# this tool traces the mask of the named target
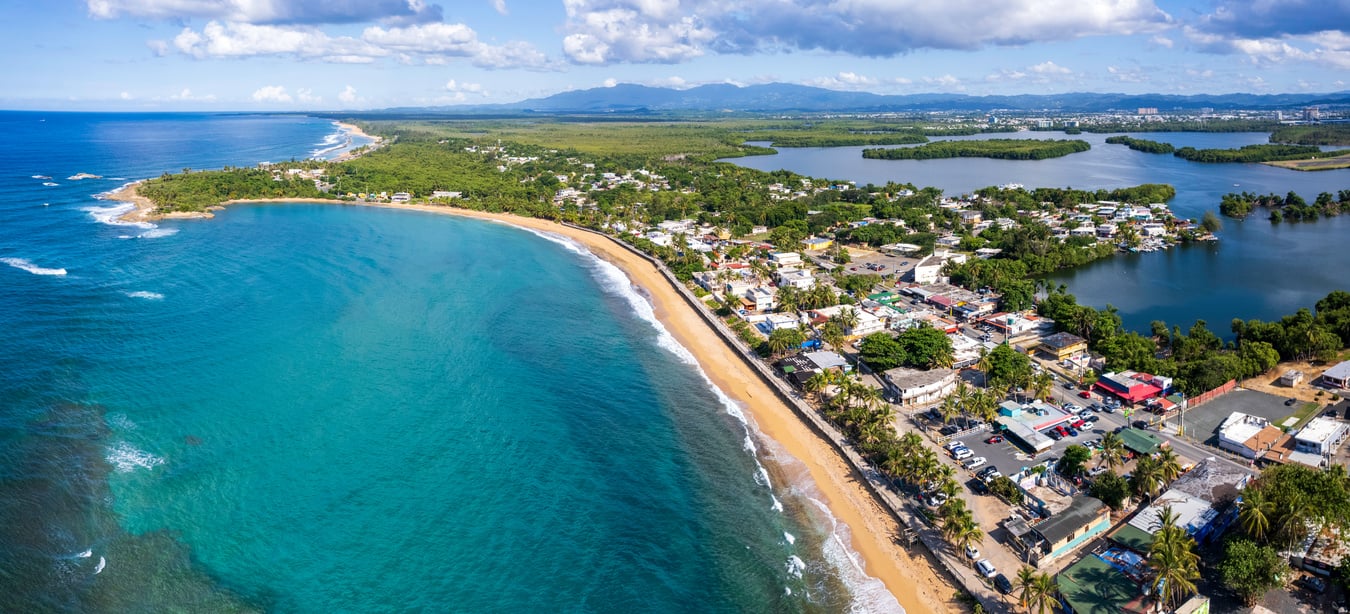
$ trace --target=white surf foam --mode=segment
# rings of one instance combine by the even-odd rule
[[[81,552],[74,555],[74,558],[88,558],[92,556],[92,549],[87,549]]]
[[[849,546],[851,539],[848,527],[834,517],[825,503],[813,497],[806,497],[831,523],[829,534],[822,544],[822,553],[827,563],[838,572],[844,584],[848,586],[853,599],[849,612],[859,613],[890,612],[904,614],[905,610],[898,602],[882,581],[867,574],[861,556]]]
[[[99,562],[96,567],[94,571],[94,575],[101,573],[104,569],[106,565],[106,560],[104,557],[100,556]]]
[[[125,295],[131,298],[139,298],[149,300],[161,300],[164,298],[164,294],[149,291],[136,291],[132,292],[124,292]]]
[[[46,268],[35,265],[29,260],[21,258],[0,258],[0,262],[7,264],[12,267],[23,270],[36,275],[57,276],[63,276],[67,275],[67,270],[63,268]]]
[[[784,537],[786,541],[789,545],[795,544],[795,536],[788,532],[784,532]]]
[[[100,223],[113,226],[143,229],[144,232],[134,235],[119,235],[118,239],[137,238],[149,239],[165,237],[177,234],[178,228],[162,228],[155,224],[147,222],[137,222],[121,220],[121,216],[135,209],[135,205],[130,203],[100,207],[86,207],[81,210],[88,212],[93,219]],[[103,195],[95,195],[99,197]]]
[[[116,412],[107,415],[106,419],[110,425],[122,431],[132,431],[136,430],[140,427],[125,414],[120,412]]]
[[[178,228],[163,228],[155,227],[143,233],[138,234],[136,238],[149,239],[171,236],[178,233]]]
[[[806,569],[806,565],[802,559],[792,554],[787,561],[787,572],[791,575],[799,579],[802,578],[803,573]]]
[[[55,187],[59,185],[58,183],[54,182],[46,181],[48,182],[43,182],[43,186],[51,187]]]
[[[352,135],[350,131],[342,127],[336,122],[333,123],[337,131],[328,135],[318,144],[318,148],[312,151],[310,156],[314,158],[319,158],[325,155],[347,147],[351,145],[353,141]]]
[[[112,464],[118,473],[129,473],[139,468],[144,469],[152,469],[157,466],[164,464],[164,459],[139,449],[127,442],[120,442],[108,450],[107,457],[108,462]]]

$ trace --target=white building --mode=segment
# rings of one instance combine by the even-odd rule
[[[1219,447],[1248,459],[1255,459],[1270,449],[1283,435],[1283,431],[1277,427],[1270,425],[1269,421],[1263,418],[1234,411],[1219,427]]]
[[[645,236],[648,240],[657,245],[665,247],[670,247],[673,241],[672,235],[657,231],[647,232]]]
[[[1322,382],[1329,386],[1345,389],[1350,387],[1350,361],[1344,361],[1326,370],[1321,377]]]
[[[967,258],[966,254],[956,253],[945,251],[938,251],[918,263],[913,270],[914,281],[918,284],[932,284],[937,283],[941,276],[942,267],[950,260],[959,264],[965,262]]]
[[[396,192],[390,198],[391,202],[396,203],[405,203],[411,201],[411,195],[406,192]]]
[[[897,398],[900,405],[911,405],[932,403],[948,395],[956,388],[957,372],[950,369],[935,369],[926,371],[904,368],[897,368],[883,372],[883,381]]]
[[[792,287],[803,290],[812,289],[815,285],[815,278],[810,272],[802,270],[792,270],[778,271],[777,280],[780,287]]]
[[[1296,451],[1313,454],[1328,455],[1332,453],[1347,436],[1347,425],[1339,421],[1319,416],[1313,419],[1294,436]]]
[[[754,303],[754,310],[763,312],[771,310],[775,307],[774,295],[769,289],[761,287],[754,287],[746,290],[744,294],[750,301]],[[732,282],[728,282],[729,287]]]
[[[781,329],[797,329],[801,326],[798,317],[794,314],[769,314],[764,321],[766,326],[770,331]]]
[[[800,254],[793,252],[775,252],[770,254],[770,259],[780,267],[797,266],[802,263]]]

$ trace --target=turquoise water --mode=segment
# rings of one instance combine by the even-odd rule
[[[71,135],[114,132],[124,123],[146,141],[202,140],[213,147],[159,144],[148,151],[63,160],[47,151],[80,151],[79,142],[30,139],[31,150],[7,153],[0,250],[0,309],[6,324],[0,350],[0,544],[0,611],[188,611],[363,612],[443,611],[825,611],[898,609],[877,583],[861,576],[840,544],[848,538],[817,505],[800,466],[762,441],[650,317],[650,307],[616,270],[570,245],[497,224],[430,214],[322,205],[235,206],[211,220],[164,223],[155,228],[108,225],[109,210],[88,195],[117,186],[114,179],[44,190],[31,176],[90,172],[132,179],[188,165],[203,168],[309,154],[334,133],[326,122],[294,118],[62,117]],[[0,114],[13,130],[47,130],[27,114]],[[208,139],[211,134],[232,135],[229,146]]]

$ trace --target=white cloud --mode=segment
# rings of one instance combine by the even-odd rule
[[[254,102],[272,103],[291,103],[293,99],[283,86],[265,86],[252,93],[251,97]]]
[[[1174,47],[1174,41],[1171,39],[1161,35],[1155,35],[1150,40],[1151,43],[1159,47],[1170,49]]]
[[[322,102],[322,97],[313,95],[312,89],[300,88],[296,92],[296,98],[300,103],[307,104],[318,104]]]
[[[293,27],[213,22],[206,24],[200,32],[185,27],[172,41],[177,50],[198,59],[215,58],[236,58],[279,55],[289,55],[304,59],[330,60],[350,64],[352,60],[365,61],[388,54],[377,47],[350,37],[333,38],[316,29],[305,27]]]
[[[150,40],[146,42],[147,46],[155,56],[160,57],[166,56],[169,52],[169,42],[162,40]]]
[[[191,90],[187,88],[184,88],[177,94],[169,96],[168,99],[174,101],[214,101],[217,97],[214,95],[198,96],[193,94]]]
[[[986,76],[984,81],[991,82],[1014,81],[1026,81],[1039,84],[1046,84],[1071,80],[1073,73],[1071,69],[1059,65],[1052,61],[1048,61],[1018,69],[1002,69]]]
[[[490,0],[490,2],[495,11],[502,15],[508,15],[509,13],[505,0]]]
[[[1173,19],[1150,0],[1004,0],[1000,2],[933,2],[929,0],[772,0],[748,3],[729,3],[716,0],[563,0],[567,16],[564,26],[564,54],[575,64],[603,64],[615,62],[680,62],[709,53],[746,53],[800,49],[817,49],[869,56],[892,56],[918,49],[974,49],[991,45],[1019,45],[1041,41],[1066,40],[1087,36],[1150,33],[1171,27]]]
[[[948,73],[939,77],[924,77],[920,80],[927,85],[935,85],[944,88],[962,90],[964,89],[961,80]]]
[[[120,92],[119,98],[122,100],[132,100],[133,96],[127,91]]]
[[[1350,70],[1350,34],[1339,30],[1326,30],[1304,35],[1257,38],[1228,37],[1187,26],[1183,31],[1189,41],[1200,50],[1211,53],[1244,55],[1253,64],[1272,64],[1303,63],[1318,64],[1338,70]]]
[[[1114,81],[1125,83],[1142,83],[1150,80],[1149,75],[1145,72],[1136,68],[1123,68],[1115,66],[1108,66],[1107,71],[1111,76]]]
[[[455,92],[465,94],[477,94],[486,97],[488,93],[480,83],[461,82],[451,79],[445,84],[444,89],[451,92]]]
[[[606,88],[612,88],[618,85],[617,79],[611,77],[604,80],[602,85]]]
[[[1029,67],[1028,70],[1036,74],[1049,75],[1065,75],[1073,73],[1070,69],[1058,65],[1051,61],[1047,61]]]
[[[440,6],[421,0],[371,0],[349,1],[321,0],[85,0],[90,16],[102,19],[130,17],[180,22],[191,18],[212,19],[251,24],[294,24],[355,23],[379,20],[407,23],[440,21],[442,13]]]
[[[352,85],[346,85],[343,91],[339,93],[337,97],[339,101],[345,104],[350,104],[354,103],[358,100],[357,91]]]

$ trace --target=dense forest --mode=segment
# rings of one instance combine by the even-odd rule
[[[1109,144],[1122,144],[1133,150],[1146,153],[1161,154],[1169,154],[1174,153],[1175,148],[1172,144],[1143,139],[1138,139],[1122,135],[1109,137],[1104,141]]]
[[[1345,146],[1350,145],[1350,124],[1321,124],[1317,125],[1295,125],[1281,126],[1272,131],[1270,138],[1270,143],[1280,143],[1301,145],[1332,146]]]
[[[1089,150],[1091,145],[1085,141],[1076,140],[989,139],[969,141],[941,141],[910,148],[880,149],[863,149],[863,157],[871,159],[918,160],[960,157],[978,157],[1015,160],[1036,160],[1059,157]]]
[[[1085,125],[1081,128],[1089,133],[1148,132],[1191,132],[1214,133],[1249,132],[1268,132],[1279,127],[1278,122],[1267,120],[1171,120],[1159,122],[1113,122]]]
[[[1193,147],[1183,147],[1176,150],[1174,155],[1190,161],[1206,163],[1254,163],[1272,161],[1303,159],[1318,156],[1332,157],[1347,152],[1328,152],[1324,154],[1317,146],[1261,144],[1256,144],[1234,149],[1197,149]]]
[[[192,171],[186,168],[182,174],[165,174],[158,178],[140,184],[137,189],[139,194],[154,201],[165,211],[183,211],[188,212],[203,211],[207,208],[228,200],[241,199],[286,198],[315,198],[327,196],[318,190],[310,179],[283,175],[276,179],[270,170],[255,168],[228,168],[218,171]]]

